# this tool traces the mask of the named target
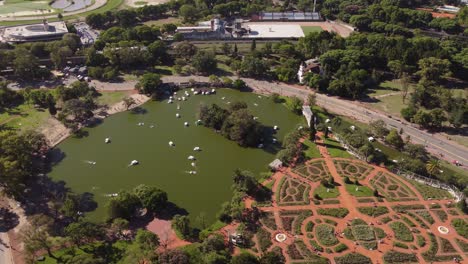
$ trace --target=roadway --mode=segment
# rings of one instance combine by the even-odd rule
[[[425,145],[427,150],[433,154],[450,162],[456,160],[463,164],[464,170],[468,169],[468,148],[449,140],[442,135],[437,133],[432,134],[420,129],[415,125],[399,119],[392,117],[385,113],[374,110],[369,108],[362,103],[356,101],[352,101],[317,93],[317,104],[331,112],[341,115],[346,116],[361,122],[368,123],[375,120],[381,119],[390,127],[398,130],[403,129],[403,136],[409,135],[413,143]],[[282,95],[295,96],[306,99],[308,94],[312,91],[300,86],[290,85],[284,83],[263,81],[249,78],[241,78],[246,82],[249,87],[258,92],[267,94],[270,93],[277,93]],[[200,76],[165,76],[162,81],[169,82],[186,82],[191,79],[198,81],[208,82],[208,78]]]

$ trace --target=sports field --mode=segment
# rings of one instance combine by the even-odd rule
[[[301,26],[301,27],[303,31],[304,35],[308,35],[309,33],[316,32],[321,32],[323,29],[319,26]]]

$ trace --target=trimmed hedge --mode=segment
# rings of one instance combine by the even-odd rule
[[[262,252],[266,252],[266,251],[272,244],[271,239],[271,235],[269,232],[262,228],[259,228],[256,235],[257,236],[257,240],[259,244],[259,246]]]
[[[411,242],[414,240],[413,235],[408,227],[404,223],[396,221],[389,224],[389,225],[394,232],[395,234],[395,238],[402,241],[407,242]]]
[[[339,243],[338,239],[336,238],[334,233],[334,229],[332,226],[325,224],[321,224],[315,227],[315,229],[316,237],[320,243],[321,244],[325,246],[333,246]]]
[[[419,263],[415,254],[411,254],[395,251],[389,251],[384,254],[383,258],[386,264],[387,263],[391,264],[394,263]]]
[[[468,239],[468,224],[466,220],[457,218],[452,220],[451,224],[454,228],[458,234],[466,239]]]
[[[344,244],[342,243],[338,245],[334,248],[334,252],[339,253],[344,251],[348,249],[348,247]]]
[[[336,263],[339,264],[372,264],[372,263],[371,259],[361,254],[357,253],[349,253],[345,255],[340,257],[336,257],[334,258]]]
[[[384,206],[379,206],[377,207],[359,207],[357,208],[359,212],[365,214],[369,216],[376,217],[386,214],[389,212],[388,208]]]
[[[323,215],[330,216],[338,218],[343,218],[347,215],[349,214],[349,210],[345,208],[319,208],[317,211],[319,215]]]

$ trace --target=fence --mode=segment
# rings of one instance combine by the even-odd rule
[[[394,168],[392,172],[400,176],[404,177],[408,179],[414,180],[420,183],[425,184],[432,187],[442,189],[448,191],[451,195],[455,197],[456,203],[464,199],[465,199],[465,195],[456,187],[442,182],[436,179],[430,178],[413,173],[402,169]],[[339,134],[334,133],[335,138],[339,141],[348,152],[359,159],[363,160],[367,162],[367,159],[362,155],[361,155],[357,149],[351,146],[344,140],[342,138]]]

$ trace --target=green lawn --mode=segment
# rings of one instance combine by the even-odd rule
[[[442,189],[432,187],[425,184],[423,184],[413,180],[405,179],[409,182],[414,186],[423,197],[426,200],[430,198],[437,199],[441,199],[448,198],[452,197],[449,192]]]
[[[366,186],[359,186],[352,184],[345,184],[346,190],[352,195],[358,197],[369,197],[373,196],[373,190],[370,188]],[[358,188],[358,190],[355,189]]]
[[[50,115],[47,109],[37,109],[32,106],[34,105],[27,104],[23,104],[11,109],[7,112],[0,112],[0,125],[4,125],[10,128],[24,130],[30,129],[34,129],[38,127],[45,122]]]
[[[329,192],[327,192],[327,187],[324,187],[321,183],[314,191],[314,195],[316,194],[320,196],[320,197],[324,199],[329,198],[335,198],[339,196],[340,194],[337,188],[336,187],[332,188],[328,188]]]
[[[319,26],[301,26],[301,27],[303,31],[304,35],[308,35],[310,33],[316,32],[320,32],[324,30]]]
[[[303,146],[305,150],[304,153],[307,159],[320,158],[321,156],[319,150],[316,145],[315,143],[308,139],[303,142]]]
[[[326,138],[325,140],[324,138],[324,142],[330,155],[333,157],[348,158],[353,158],[353,156],[344,149],[339,142],[330,138]]]
[[[119,102],[122,101],[123,98],[131,94],[127,91],[117,91],[115,92],[105,92],[101,93],[101,96],[97,97],[97,103],[100,105],[106,105],[110,106]]]

